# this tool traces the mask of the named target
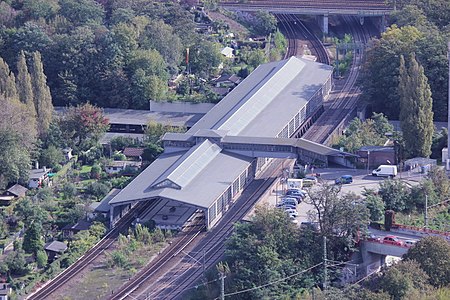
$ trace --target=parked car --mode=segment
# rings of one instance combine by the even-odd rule
[[[404,243],[406,246],[410,247],[414,246],[417,242],[418,241],[412,240],[405,240]]]
[[[278,205],[277,203],[277,208],[284,209],[288,209],[286,208],[292,209],[296,209],[296,206],[291,204],[289,204],[279,203]]]
[[[336,179],[335,182],[337,184],[349,184],[353,182],[353,180],[352,175],[345,175],[341,176],[342,177]]]
[[[306,197],[306,194],[305,194],[298,190],[288,190],[286,193],[287,196],[303,199]]]
[[[383,238],[383,243],[388,244],[399,246],[402,246],[403,244],[404,243],[395,236],[389,235]]]
[[[285,211],[291,215],[294,215],[296,218],[298,215],[298,214],[297,210],[289,208],[285,209]]]
[[[312,176],[308,176],[304,178],[303,177],[302,184],[303,182],[303,187],[310,187],[314,185],[318,182],[317,178]]]
[[[367,236],[367,240],[370,241],[374,241],[379,242],[381,241],[381,237],[377,236],[373,234],[371,234],[368,238]]]
[[[295,198],[290,197],[286,197],[281,199],[281,203],[286,204],[291,204],[296,206],[298,203],[297,199]]]

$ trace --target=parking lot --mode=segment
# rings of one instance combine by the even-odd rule
[[[350,169],[329,168],[325,169],[314,169],[315,173],[321,174],[319,181],[325,182],[329,184],[335,184],[335,179],[345,175],[351,175],[353,178],[353,182],[349,184],[343,184],[341,188],[341,192],[352,192],[358,195],[360,195],[364,188],[377,190],[380,183],[386,178],[373,176],[369,173],[373,170]],[[274,184],[271,189],[271,192],[266,194],[260,201],[259,203],[267,204],[273,207],[275,207],[277,203],[280,203],[281,199],[284,195],[284,191],[288,188],[281,177]],[[408,172],[399,172],[396,179],[401,179],[406,185],[416,185],[426,176],[417,171],[410,171]],[[297,207],[298,215],[296,218],[299,224],[309,221],[308,212],[314,210],[313,206],[302,201]],[[253,210],[249,215],[248,218],[253,214]]]

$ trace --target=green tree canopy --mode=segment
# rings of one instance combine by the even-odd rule
[[[435,236],[423,237],[414,247],[409,249],[408,253],[404,255],[404,259],[409,260],[415,260],[428,275],[431,284],[436,287],[450,285],[450,245],[447,241],[440,237]]]
[[[417,262],[409,260],[400,262],[386,269],[381,279],[380,286],[382,289],[391,295],[393,300],[401,300],[403,299],[414,290],[424,291],[429,289],[428,280],[428,276],[421,268]]]
[[[31,75],[31,81],[33,89],[34,102],[37,115],[37,126],[38,132],[41,137],[46,134],[51,122],[53,113],[53,108],[52,99],[49,88],[47,84],[47,78],[44,72],[41,56],[40,52],[34,52],[32,56],[31,63],[30,71]]]
[[[411,54],[406,65],[403,55],[400,58],[399,82],[400,112],[400,118],[406,152],[412,157],[429,157],[431,153],[432,138],[434,129],[431,93],[427,78],[424,73],[423,67],[419,65],[413,54]]]

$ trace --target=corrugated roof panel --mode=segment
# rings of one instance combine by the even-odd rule
[[[227,130],[229,135],[237,135],[241,131],[249,124],[250,124],[255,117],[265,109],[282,90],[300,73],[305,65],[303,61],[296,59],[290,59],[288,63],[284,64],[267,82],[255,92],[251,94],[248,99],[233,115],[229,117],[227,121],[222,124],[218,129],[223,130]]]
[[[221,148],[217,144],[212,143],[208,140],[205,140],[182,162],[167,176],[167,178],[178,185],[183,188],[196,176],[221,152]]]

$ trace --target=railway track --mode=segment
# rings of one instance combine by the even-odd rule
[[[247,214],[257,201],[267,190],[272,184],[282,169],[282,160],[274,159],[272,163],[263,171],[259,177],[249,184],[241,196],[235,203],[227,213],[211,231],[203,235],[199,235],[191,241],[192,245],[184,247],[186,251],[178,250],[177,255],[168,256],[160,263],[165,263],[167,267],[161,267],[161,271],[166,274],[163,276],[148,276],[139,281],[128,283],[122,288],[129,292],[119,295],[115,295],[108,299],[181,299],[184,292],[191,289],[203,276],[204,270],[213,267],[222,258],[225,247],[225,240],[231,235],[234,224],[240,220]]]
[[[322,115],[309,129],[302,137],[315,142],[325,144],[329,144],[336,133],[344,129],[344,127],[353,117],[360,94],[360,91],[356,84],[363,57],[363,49],[354,51],[353,57],[352,66],[346,79],[341,88],[332,92],[330,96],[330,104]],[[355,18],[349,17],[344,17],[345,23],[347,23],[355,42],[363,45],[367,42],[370,35],[358,22]]]
[[[329,55],[326,49],[320,39],[309,30],[297,15],[289,15],[279,14],[277,16],[281,23],[281,25],[284,29],[283,31],[285,35],[289,42],[289,46],[285,58],[298,54],[299,46],[299,40],[305,40],[309,41],[310,47],[313,52],[317,57],[317,61],[325,64],[330,65],[331,63]],[[291,54],[290,49],[294,49]],[[296,45],[292,48],[291,44]]]
[[[125,216],[119,221],[114,229],[109,232],[93,247],[82,256],[73,264],[66,269],[53,279],[49,281],[32,294],[25,299],[34,300],[40,300],[47,299],[56,291],[67,282],[78,274],[88,266],[93,261],[106,250],[109,249],[116,240],[120,233],[126,232],[137,214],[138,215],[143,211],[157,204],[156,202],[150,203],[144,203],[142,202],[137,204],[127,212]]]

